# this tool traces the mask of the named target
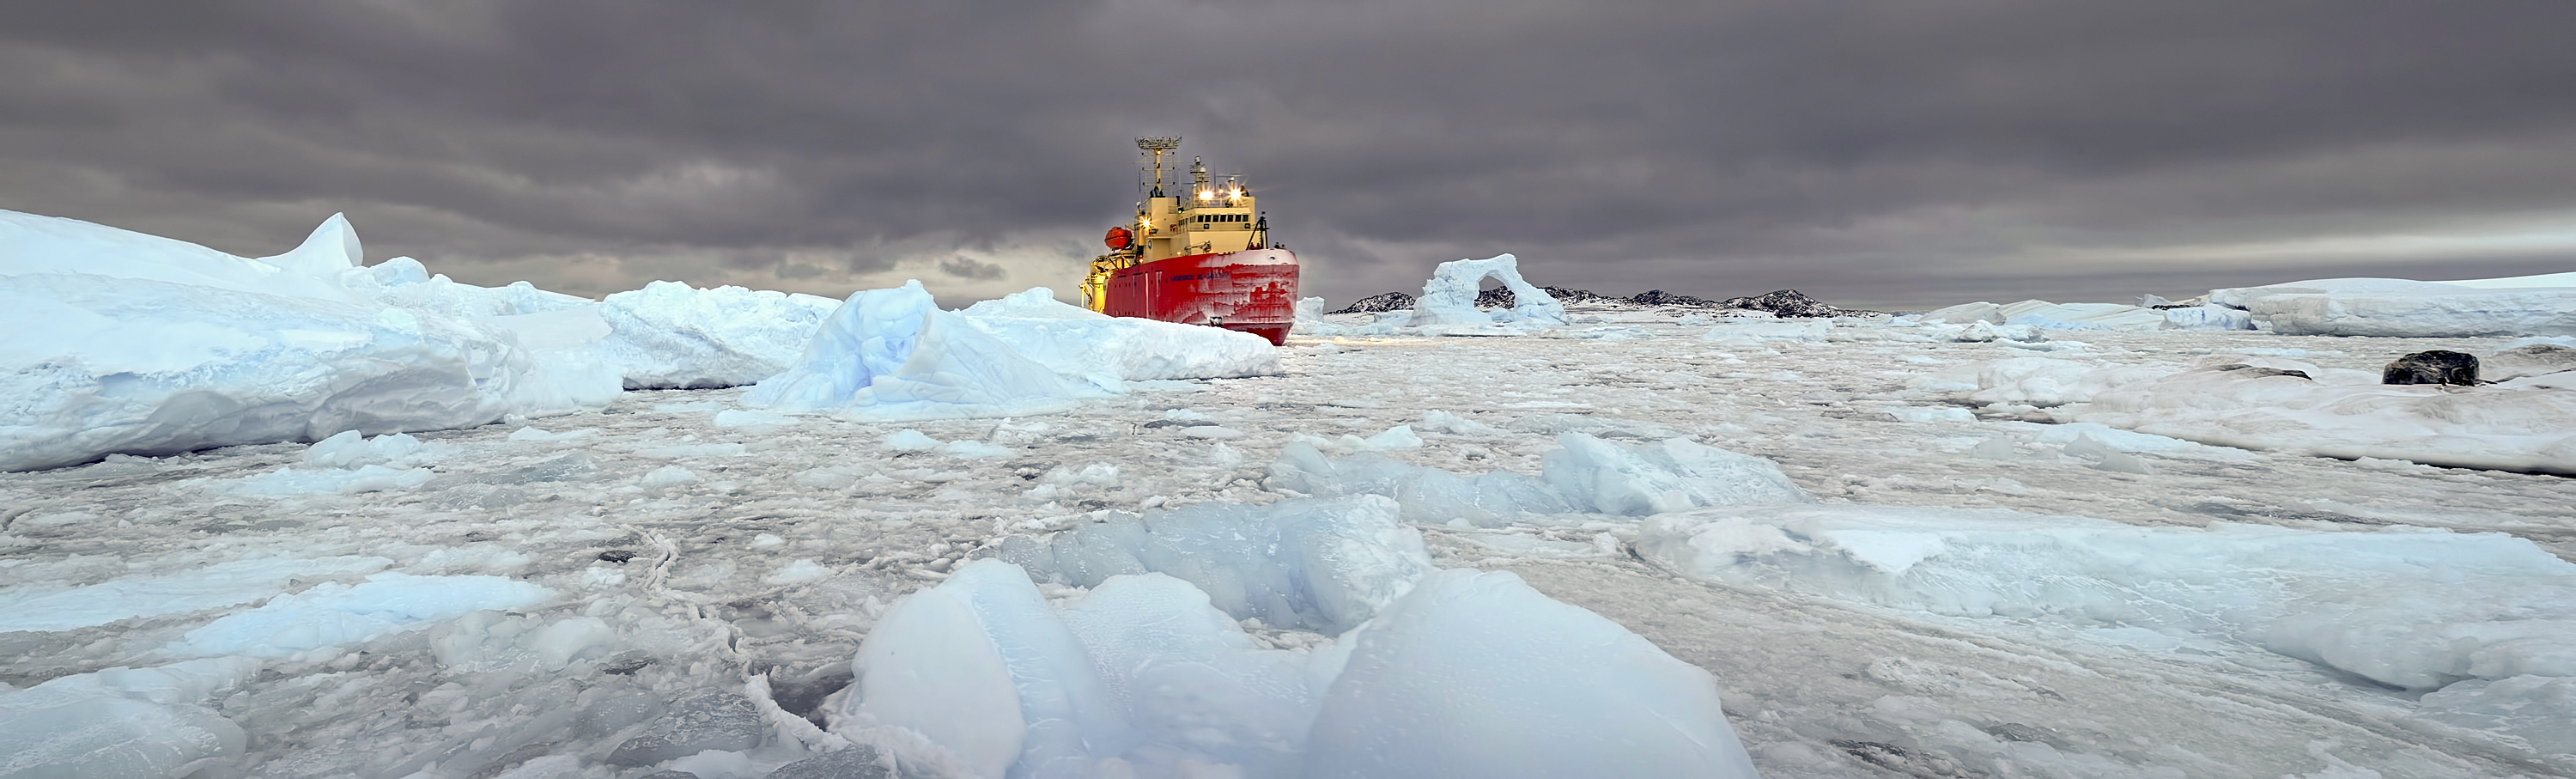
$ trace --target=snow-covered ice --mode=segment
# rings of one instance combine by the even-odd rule
[[[2576,280],[2564,273],[2543,276],[2445,282],[2431,282],[2378,278],[2346,278],[2297,281],[2264,286],[2213,290],[2208,297],[2210,303],[2247,311],[2256,323],[2282,334],[2405,337],[2576,336]]]
[[[2565,479],[2574,346],[2562,336],[2318,338],[2068,307],[2037,317],[1763,322],[1591,314],[1604,337],[1426,338],[1427,330],[1299,336],[1274,366],[1146,379],[1158,359],[1224,366],[1228,351],[1132,340],[1131,360],[1093,346],[1098,321],[1024,295],[959,313],[902,289],[864,293],[794,344],[817,409],[747,408],[751,389],[622,391],[605,306],[522,286],[473,288],[431,274],[416,261],[357,268],[354,232],[327,222],[303,248],[260,261],[64,220],[9,216],[25,244],[62,249],[41,273],[14,272],[0,297],[118,315],[121,334],[77,370],[15,316],[4,345],[19,399],[2,422],[60,431],[124,424],[76,386],[26,383],[126,360],[135,408],[201,412],[166,437],[27,459],[0,478],[0,775],[641,777],[1486,775],[2525,777],[2576,774],[2576,490]],[[357,359],[408,317],[507,368],[481,384],[393,381],[427,403],[474,408],[417,425],[310,424],[324,400],[293,400],[303,427],[221,439],[204,431],[267,418],[226,412],[258,369],[389,370]],[[666,287],[660,331],[743,335],[799,303],[741,292]],[[2479,356],[2491,385],[2380,385],[2396,357],[2436,348]],[[948,406],[900,420],[849,410],[887,376],[902,401]],[[57,445],[7,427],[10,452]]]

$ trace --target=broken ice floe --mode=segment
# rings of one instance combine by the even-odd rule
[[[1239,619],[1256,619],[1283,627],[1338,633],[1372,616],[1432,566],[1418,530],[1398,519],[1394,501],[1364,494],[1356,497],[1295,499],[1258,507],[1216,503],[1147,512],[1141,516],[1123,514],[1044,536],[1014,536],[1004,540],[996,556],[1041,577],[1087,588],[1115,576],[1155,572],[1183,579],[1210,593],[1217,607]]]
[[[1156,573],[1114,576],[1084,594],[1051,605],[1016,566],[988,559],[968,564],[945,582],[896,603],[870,633],[853,664],[859,676],[834,725],[844,733],[891,725],[919,732],[980,776],[1040,777],[1232,775],[1250,777],[1456,775],[1531,777],[1578,775],[1753,777],[1755,771],[1721,711],[1714,680],[1605,618],[1542,596],[1511,574],[1447,571],[1424,576],[1406,594],[1323,650],[1306,653],[1266,648],[1188,582]]]
[[[248,740],[244,729],[218,712],[215,702],[253,679],[261,663],[248,657],[223,657],[187,661],[153,668],[120,667],[56,678],[23,690],[0,689],[0,775],[34,777],[183,776],[196,761],[241,754]]]

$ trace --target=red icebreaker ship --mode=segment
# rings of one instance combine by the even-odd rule
[[[1267,243],[1267,221],[1255,207],[1255,199],[1238,175],[1214,183],[1201,160],[1193,159],[1190,184],[1168,183],[1180,192],[1167,195],[1163,155],[1179,146],[1179,138],[1142,138],[1136,143],[1146,154],[1145,172],[1151,176],[1146,200],[1138,204],[1131,224],[1111,228],[1103,239],[1110,252],[1094,258],[1082,287],[1087,307],[1105,314],[1220,327],[1261,335],[1275,344],[1283,343],[1292,323],[1298,283],[1297,257],[1280,245]]]

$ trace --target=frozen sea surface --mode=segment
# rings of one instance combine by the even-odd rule
[[[2410,455],[2539,446],[2509,427],[2555,406],[2443,404],[2483,427],[2351,453],[2231,445],[2221,409],[2164,428],[2122,417],[2155,402],[2106,403],[2116,386],[2192,373],[2205,356],[2293,360],[2333,379],[2425,348],[2495,354],[2506,339],[2319,338],[2246,331],[2065,331],[2041,340],[1959,341],[1884,321],[1844,320],[1814,334],[1703,340],[1711,327],[1640,314],[1610,338],[1366,338],[1290,342],[1276,376],[1139,383],[1134,392],[1026,417],[879,422],[744,411],[741,389],[629,392],[599,412],[326,446],[270,443],[0,476],[0,668],[0,735],[51,746],[15,751],[0,776],[86,743],[116,771],[213,777],[640,777],[669,769],[732,778],[895,762],[916,776],[1005,764],[1031,743],[933,747],[919,732],[868,724],[853,659],[903,598],[1000,558],[1011,537],[1075,536],[1214,507],[1304,500],[1420,502],[1554,501],[1543,511],[1486,511],[1465,522],[1409,521],[1446,600],[1524,618],[1554,613],[1474,574],[1509,572],[1539,596],[1598,615],[1713,680],[1727,723],[1762,776],[2508,777],[2576,775],[2576,681],[2566,675],[2567,561],[2576,558],[2576,483],[2556,475],[2424,465]],[[1224,598],[1174,572],[1135,590],[1041,576],[1012,613],[1138,662],[1099,683],[1126,722],[1127,764],[1148,775],[1288,758],[1263,736],[1319,711],[1306,753],[1321,770],[1416,772],[1455,730],[1420,731],[1339,713],[1301,668],[1413,683],[1420,658],[1474,659],[1449,629],[1335,641],[1340,616],[1310,622],[1223,613]],[[1494,479],[1495,492],[1341,489],[1342,498],[1296,498],[1272,487],[1291,449],[1293,473],[1365,461],[1367,472]],[[1227,680],[1276,693],[1200,732],[1188,684],[1133,699],[1137,679]],[[1546,478],[1570,440],[1591,448],[1592,484],[1626,484],[1629,511],[1577,505]],[[1694,500],[1771,477],[1730,457],[1767,460],[1805,502],[1783,508]],[[1537,705],[1569,700],[1546,686],[1626,662],[1532,674]],[[1012,677],[987,674],[954,689],[1023,701]],[[1430,626],[1452,617],[1369,595],[1368,603]],[[428,474],[349,487],[367,467]],[[1136,602],[1197,621],[1139,622]],[[2460,392],[2563,393],[2529,383]],[[1345,749],[1373,738],[1401,740],[1406,750]],[[1550,619],[1521,633],[1558,635],[1575,622]]]

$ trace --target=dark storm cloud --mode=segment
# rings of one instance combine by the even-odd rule
[[[103,221],[255,255],[281,251],[329,211],[350,211],[376,258],[409,253],[480,284],[526,277],[594,295],[661,277],[828,288],[901,272],[1070,288],[1086,242],[1133,202],[1133,135],[1179,134],[1218,171],[1249,173],[1284,238],[1310,261],[1310,290],[1342,299],[1418,283],[1435,261],[1515,251],[1534,280],[1628,294],[1650,287],[1714,296],[1796,287],[1833,302],[1925,305],[1971,298],[2103,299],[2336,274],[2455,278],[2576,268],[2576,237],[2490,248],[2482,234],[2540,230],[2576,217],[2576,55],[2561,40],[2576,12],[2567,2],[2043,3],[2039,2],[1417,3],[647,3],[561,2],[44,4],[12,9],[0,42],[0,207]],[[2453,242],[2383,251],[2374,236],[2453,235]]]

